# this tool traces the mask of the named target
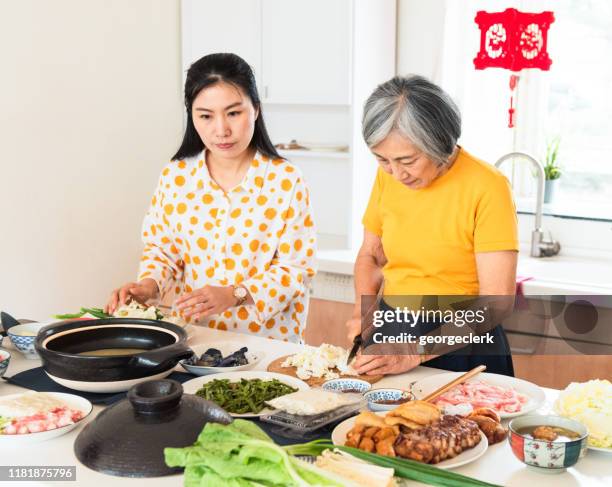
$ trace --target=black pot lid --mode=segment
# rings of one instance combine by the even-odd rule
[[[180,473],[183,468],[171,468],[166,465],[164,459],[164,447],[185,447],[193,444],[207,422],[230,423],[233,419],[224,409],[197,396],[183,393],[181,384],[173,380],[164,379],[144,382],[134,386],[129,390],[127,398],[109,407],[102,412],[80,432],[75,442],[74,450],[79,461],[93,470],[110,475],[129,477],[156,477]]]

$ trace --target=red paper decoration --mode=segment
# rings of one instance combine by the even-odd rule
[[[480,30],[480,49],[474,60],[475,69],[480,70],[492,67],[508,69],[515,73],[528,68],[537,68],[545,71],[549,70],[552,62],[547,53],[547,36],[550,25],[554,20],[554,12],[531,13],[521,12],[513,8],[509,8],[502,12],[488,13],[484,11],[478,11],[475,20]],[[519,79],[518,75],[512,74],[510,80],[510,88],[511,92],[508,127],[514,127],[515,112],[514,103],[514,93],[517,87]]]
[[[502,12],[489,13],[482,11],[478,11],[475,20],[481,32],[480,41],[480,50],[474,60],[475,69],[484,69],[490,67],[500,67],[516,72],[526,68],[538,68],[542,70],[548,70],[552,62],[547,53],[547,36],[550,25],[554,20],[553,12],[531,13],[521,12],[513,8],[509,8]]]

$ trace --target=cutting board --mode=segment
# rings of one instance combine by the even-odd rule
[[[297,368],[293,366],[289,367],[282,367],[281,365],[289,355],[286,355],[275,360],[270,363],[267,368],[268,371],[288,375],[293,377],[297,377]],[[340,374],[340,378],[350,378],[363,380],[373,384],[380,380],[385,376],[381,375],[360,375],[362,376],[346,375]],[[312,377],[309,379],[303,381],[307,383],[312,387],[317,387],[322,385],[327,380],[323,377]]]

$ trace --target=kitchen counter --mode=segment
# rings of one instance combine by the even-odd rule
[[[472,463],[453,470],[456,472],[500,485],[521,487],[533,485],[563,487],[573,487],[581,485],[592,487],[612,485],[612,455],[589,450],[576,466],[561,474],[549,475],[533,472],[514,457],[507,441],[491,446],[484,456]],[[76,466],[76,482],[54,482],[53,485],[73,486],[78,485],[116,487],[127,486],[168,487],[182,485],[182,476],[172,476],[159,478],[137,479],[107,476],[90,470],[79,463],[73,452],[73,444],[82,427],[82,424],[66,435],[44,442],[19,446],[4,444],[0,447],[2,465],[57,466]],[[293,344],[246,335],[203,328],[197,328],[190,336],[190,345],[215,341],[235,341],[237,346],[247,346],[255,351],[264,351],[264,359],[253,369],[264,370],[269,362],[280,356],[300,351],[301,346]],[[375,386],[405,388],[413,381],[443,371],[425,367],[419,367],[407,373],[386,377]],[[12,356],[7,375],[11,376],[21,371],[41,365],[38,360],[26,360],[19,352],[11,349]],[[544,413],[549,411],[559,391],[545,388],[546,402],[539,412]],[[0,386],[0,396],[24,391],[25,389],[2,382]],[[91,421],[103,408],[96,405],[93,412],[84,422]],[[45,482],[14,482],[17,486],[42,485]],[[414,481],[408,485],[420,485]]]
[[[523,290],[524,294],[545,295],[612,294],[612,260],[574,256],[558,255],[554,257],[540,258],[529,257],[525,252],[521,251],[519,255],[517,275],[523,277],[532,277],[523,283]],[[357,250],[322,250],[317,253],[318,272],[348,276],[352,276],[354,263]]]

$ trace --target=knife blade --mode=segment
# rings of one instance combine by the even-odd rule
[[[355,357],[357,353],[363,342],[363,340],[361,334],[359,334],[354,338],[353,343],[353,345],[347,359],[347,367],[351,362]]]

